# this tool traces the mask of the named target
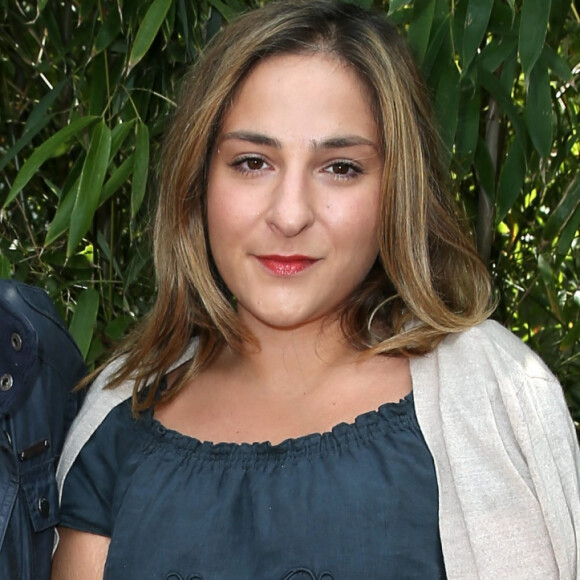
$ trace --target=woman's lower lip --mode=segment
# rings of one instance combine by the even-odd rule
[[[293,276],[305,270],[317,261],[316,259],[306,258],[289,258],[267,257],[258,257],[259,262],[269,270],[279,276]]]

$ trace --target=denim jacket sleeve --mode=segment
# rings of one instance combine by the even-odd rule
[[[60,455],[66,433],[80,405],[80,397],[71,392],[73,386],[86,373],[82,356],[45,292],[18,282],[0,280],[0,577],[4,580],[45,580],[49,578],[54,529],[59,520],[58,495],[55,479],[56,464]]]

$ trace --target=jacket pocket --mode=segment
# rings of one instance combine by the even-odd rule
[[[40,532],[58,525],[60,510],[59,511],[58,491],[55,476],[55,470],[54,461],[50,460],[27,470],[21,474],[22,487],[26,500],[28,511],[34,532]]]

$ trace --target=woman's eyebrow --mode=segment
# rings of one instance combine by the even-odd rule
[[[339,149],[362,145],[371,147],[378,151],[378,146],[373,141],[358,135],[339,135],[320,140],[316,139],[311,139],[309,145],[315,151],[327,149]],[[239,130],[225,133],[220,137],[220,142],[228,140],[239,140],[251,143],[257,145],[268,146],[277,149],[283,149],[281,141],[268,135],[251,131]]]
[[[241,130],[243,131],[235,131],[224,133],[221,137],[220,141],[235,139],[258,145],[262,145],[272,147],[280,150],[283,146],[279,140],[260,133]]]
[[[317,140],[315,139],[311,141],[311,145],[314,150],[331,149],[337,149],[363,145],[370,146],[376,150],[378,150],[378,146],[373,141],[358,135],[346,135],[344,136],[331,137],[321,140]]]

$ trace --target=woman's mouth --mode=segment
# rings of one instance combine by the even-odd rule
[[[305,270],[318,261],[316,258],[300,255],[283,256],[279,255],[265,255],[263,256],[257,256],[257,258],[261,264],[276,275],[286,277],[295,275]]]

